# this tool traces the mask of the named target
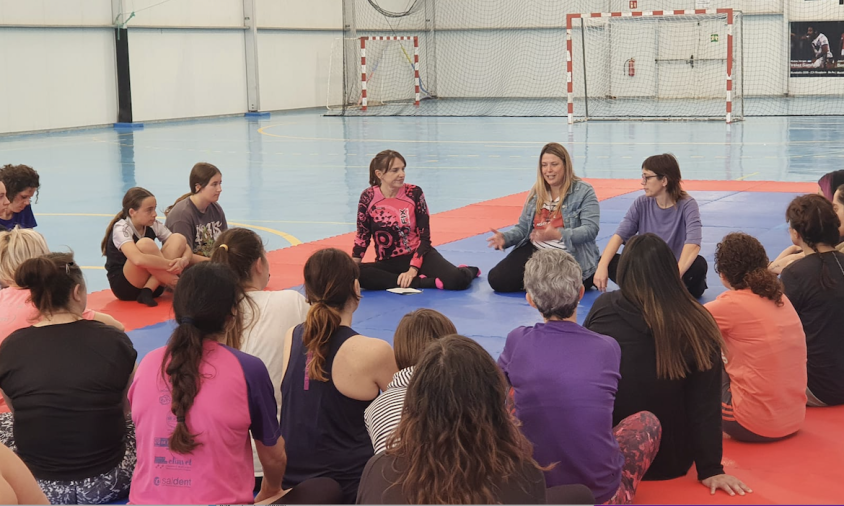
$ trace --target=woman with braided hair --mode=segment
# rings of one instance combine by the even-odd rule
[[[256,502],[284,496],[284,503],[331,503],[339,494],[338,485],[330,480],[319,480],[285,492],[281,486],[287,459],[278,424],[276,403],[269,374],[260,359],[238,350],[242,329],[238,308],[244,296],[236,275],[228,266],[206,262],[187,270],[175,289],[173,307],[178,325],[165,346],[147,354],[140,365],[128,394],[136,427],[138,459],[132,481],[130,501],[135,504],[249,504],[253,503],[254,473],[250,438],[254,441],[265,474]]]
[[[724,285],[728,290],[706,305],[719,327],[725,344],[722,353],[725,369],[722,375],[722,429],[734,439],[751,442],[764,442],[778,440],[795,433],[803,423],[806,403],[806,341],[800,318],[788,298],[783,293],[782,285],[776,275],[767,269],[768,259],[762,244],[755,237],[742,233],[729,233],[717,246],[715,257],[715,269]]]
[[[296,326],[285,340],[285,371],[281,387],[283,406],[281,413],[282,434],[288,444],[287,451],[290,461],[284,477],[284,486],[294,486],[309,478],[326,477],[336,480],[343,489],[342,502],[354,504],[363,468],[373,455],[373,447],[365,425],[365,410],[378,395],[388,387],[398,369],[392,348],[387,342],[358,334],[350,326],[361,297],[358,266],[348,254],[337,249],[324,249],[313,253],[304,266],[304,284],[307,300],[311,305],[304,323]]]
[[[804,258],[797,260],[783,270],[781,276],[785,294],[794,306],[801,320],[807,340],[808,406],[823,406],[844,404],[844,338],[841,331],[844,326],[844,264],[844,254],[834,248],[839,238],[840,220],[831,203],[821,195],[804,195],[794,199],[787,208],[786,217],[792,242],[805,253]]]

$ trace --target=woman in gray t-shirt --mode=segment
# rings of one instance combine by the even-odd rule
[[[682,189],[680,168],[676,158],[669,153],[648,157],[642,164],[642,184],[645,194],[635,200],[604,250],[595,273],[594,284],[602,291],[606,290],[608,279],[615,281],[619,257],[618,248],[636,234],[653,233],[666,241],[678,262],[679,273],[692,296],[699,298],[707,288],[706,279],[708,268],[706,260],[699,255],[702,236],[702,228],[698,203]]]
[[[207,261],[210,257],[214,242],[219,235],[228,228],[224,211],[218,202],[222,189],[222,175],[219,169],[212,164],[201,162],[192,167],[189,179],[191,192],[182,196],[171,206],[165,211],[166,219],[165,224],[170,231],[184,236],[193,252],[191,264]]]

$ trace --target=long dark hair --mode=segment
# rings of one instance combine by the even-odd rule
[[[666,187],[666,191],[675,202],[688,197],[688,194],[682,189],[682,178],[679,164],[675,156],[669,153],[654,155],[646,158],[642,165],[642,168],[653,172],[661,179],[666,178],[668,182]]]
[[[173,308],[178,326],[169,339],[162,364],[162,375],[171,383],[171,411],[177,422],[169,441],[169,450],[182,454],[189,454],[202,443],[195,441],[198,435],[190,432],[186,418],[201,387],[200,367],[205,340],[214,340],[230,326],[237,324],[236,312],[243,295],[236,277],[229,267],[205,261],[185,271],[176,287],[173,299]]]
[[[203,162],[199,162],[194,165],[189,176],[190,192],[181,196],[170,206],[164,212],[165,216],[168,215],[175,205],[201,190],[207,186],[212,178],[221,172],[217,167],[209,163]],[[198,184],[199,189],[196,188]]]
[[[133,187],[127,191],[123,198],[121,211],[116,214],[107,227],[105,235],[101,243],[101,249],[102,255],[106,255],[108,241],[111,239],[114,227],[117,221],[130,218],[129,214],[129,210],[138,210],[146,198],[155,196],[143,187]]]
[[[406,160],[399,152],[391,150],[385,150],[380,152],[370,161],[369,182],[371,186],[379,186],[381,183],[375,172],[378,171],[387,172],[395,159],[400,159],[406,166]]]
[[[748,288],[755,294],[775,302],[777,306],[782,306],[783,287],[777,275],[768,269],[769,260],[763,246],[756,238],[744,233],[735,232],[726,235],[716,247],[715,258],[715,271],[723,275],[734,289],[739,290]]]
[[[831,202],[822,196],[815,194],[797,196],[789,205],[786,211],[786,219],[790,226],[800,237],[805,244],[816,253],[819,253],[819,245],[834,247],[839,241],[839,234],[840,220],[833,207]],[[820,277],[820,284],[825,289],[831,288],[836,284],[831,275],[824,255],[820,255],[822,266]]]
[[[501,483],[520,472],[527,462],[541,469],[532,458],[532,446],[520,431],[507,406],[508,388],[505,378],[491,356],[475,341],[459,335],[451,335],[433,341],[419,359],[407,390],[402,417],[395,431],[387,440],[387,455],[395,456],[401,463],[398,480],[393,486],[400,486],[407,504],[492,504],[500,502],[497,494]]]
[[[83,291],[85,287],[84,277],[81,270],[75,262],[72,253],[50,253],[43,256],[32,258],[25,261],[15,270],[15,284],[21,288],[30,290],[31,301],[41,316],[50,316],[61,310],[66,309],[70,301],[73,290],[78,284]]]
[[[309,353],[307,372],[310,379],[321,381],[329,381],[323,368],[329,339],[341,324],[341,313],[346,303],[351,299],[359,300],[355,283],[359,278],[359,267],[348,254],[338,249],[329,248],[316,251],[307,261],[304,268],[304,283],[306,298],[311,305],[304,323],[303,342]]]
[[[680,277],[676,259],[665,241],[653,233],[634,236],[625,246],[618,267],[618,283],[625,298],[641,309],[645,320],[655,339],[657,377],[665,379],[682,379],[690,372],[689,357],[698,371],[706,371],[716,365],[713,360],[721,348],[722,340],[719,328],[710,313],[689,294]]]

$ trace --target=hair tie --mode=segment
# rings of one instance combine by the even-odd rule
[[[184,416],[177,416],[176,419],[177,423],[185,423],[185,421],[186,421]]]
[[[194,323],[193,319],[189,317],[183,317],[177,320],[180,325],[193,325]]]
[[[228,245],[224,244],[221,244],[217,247],[225,249],[227,251],[229,250]]]

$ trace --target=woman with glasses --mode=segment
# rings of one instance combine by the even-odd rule
[[[619,258],[618,249],[636,234],[653,233],[663,239],[670,247],[677,261],[682,280],[693,297],[699,298],[707,288],[706,279],[708,267],[704,258],[699,255],[702,236],[702,228],[698,203],[682,189],[680,168],[676,158],[671,153],[647,157],[642,166],[642,184],[645,194],[635,200],[604,250],[597,267],[594,278],[594,285],[602,291],[606,290],[608,278],[615,282]]]

